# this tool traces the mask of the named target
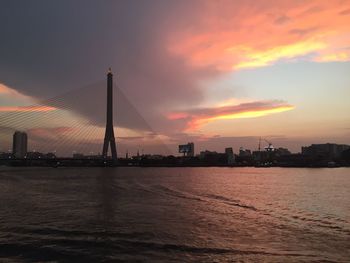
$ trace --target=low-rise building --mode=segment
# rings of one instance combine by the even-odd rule
[[[318,158],[323,158],[331,160],[334,159],[341,157],[342,152],[346,150],[350,149],[350,145],[327,143],[325,144],[313,144],[310,146],[302,147],[302,154],[304,155],[313,157]]]

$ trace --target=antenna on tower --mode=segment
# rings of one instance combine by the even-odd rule
[[[261,137],[259,139],[258,150],[260,153],[261,149]]]

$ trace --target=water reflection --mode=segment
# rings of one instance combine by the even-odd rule
[[[115,221],[116,208],[118,205],[120,191],[118,191],[118,183],[116,179],[118,175],[118,169],[110,170],[112,169],[99,169],[96,174],[95,178],[96,182],[95,181],[96,193],[96,213],[99,223],[107,229],[112,225],[114,225],[110,223]]]
[[[8,169],[0,171],[0,198],[1,202],[0,219],[0,259],[11,260],[20,254],[23,261],[66,261],[75,257],[81,260],[92,261],[114,260],[137,261],[227,262],[236,261],[249,262],[264,261],[269,262],[330,261],[345,262],[349,258],[350,214],[349,169],[311,169],[197,168],[124,168],[108,169],[104,168],[82,169],[73,168],[24,170]]]

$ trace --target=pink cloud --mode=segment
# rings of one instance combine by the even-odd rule
[[[0,106],[0,112],[46,112],[56,110],[56,108],[55,107],[47,106]]]
[[[208,108],[203,108],[191,109],[184,112],[177,112],[168,114],[168,119],[173,121],[180,120],[185,121],[186,125],[186,131],[193,131],[210,122],[218,120],[227,119],[250,118],[254,118],[282,112],[287,111],[294,109],[294,106],[291,105],[282,101],[278,101],[260,101],[238,104],[240,105],[223,106]],[[174,118],[175,115],[179,118]]]
[[[341,51],[350,44],[349,28],[350,18],[347,14],[350,6],[350,1],[309,1],[305,2],[285,1],[274,2],[266,1],[243,2],[225,1],[203,1],[198,20],[189,27],[173,33],[169,40],[169,51],[186,59],[189,64],[195,67],[211,67],[221,71],[227,71],[236,69],[260,67],[270,65],[282,60],[289,60],[308,55],[312,61],[350,61],[350,50]]]

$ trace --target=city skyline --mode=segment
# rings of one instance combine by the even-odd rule
[[[349,243],[350,225],[350,102],[350,0],[58,0],[0,0],[0,234],[0,262],[285,262],[348,262],[350,257]]]
[[[135,153],[137,149],[152,153],[176,153],[178,144],[194,141],[198,150],[223,151],[226,147],[256,149],[260,137],[268,138],[278,147],[285,147],[294,152],[300,152],[301,147],[315,143],[333,143],[348,144],[350,140],[349,91],[350,42],[348,25],[350,21],[350,1],[315,1],[292,3],[284,2],[271,4],[260,1],[241,3],[226,2],[222,4],[209,1],[198,2],[176,1],[152,1],[145,3],[104,2],[99,4],[82,2],[63,2],[51,4],[41,1],[18,5],[15,0],[0,11],[3,37],[0,47],[0,116],[16,113],[34,115],[35,124],[21,122],[12,127],[9,122],[1,122],[1,137],[0,148],[11,148],[11,139],[8,135],[22,126],[29,134],[29,147],[41,148],[39,141],[47,142],[53,140],[52,146],[70,136],[76,136],[74,143],[78,144],[78,133],[85,129],[93,145],[85,147],[87,151],[100,152],[100,142],[104,135],[105,107],[103,96],[95,92],[105,84],[97,84],[76,103],[72,98],[64,98],[68,102],[45,100],[55,96],[68,93],[99,80],[110,65],[115,73],[118,92],[122,92],[125,96],[119,104],[115,124],[120,145],[119,151],[122,155],[128,150]],[[42,117],[57,114],[59,121]],[[49,103],[31,107],[44,100]]]

